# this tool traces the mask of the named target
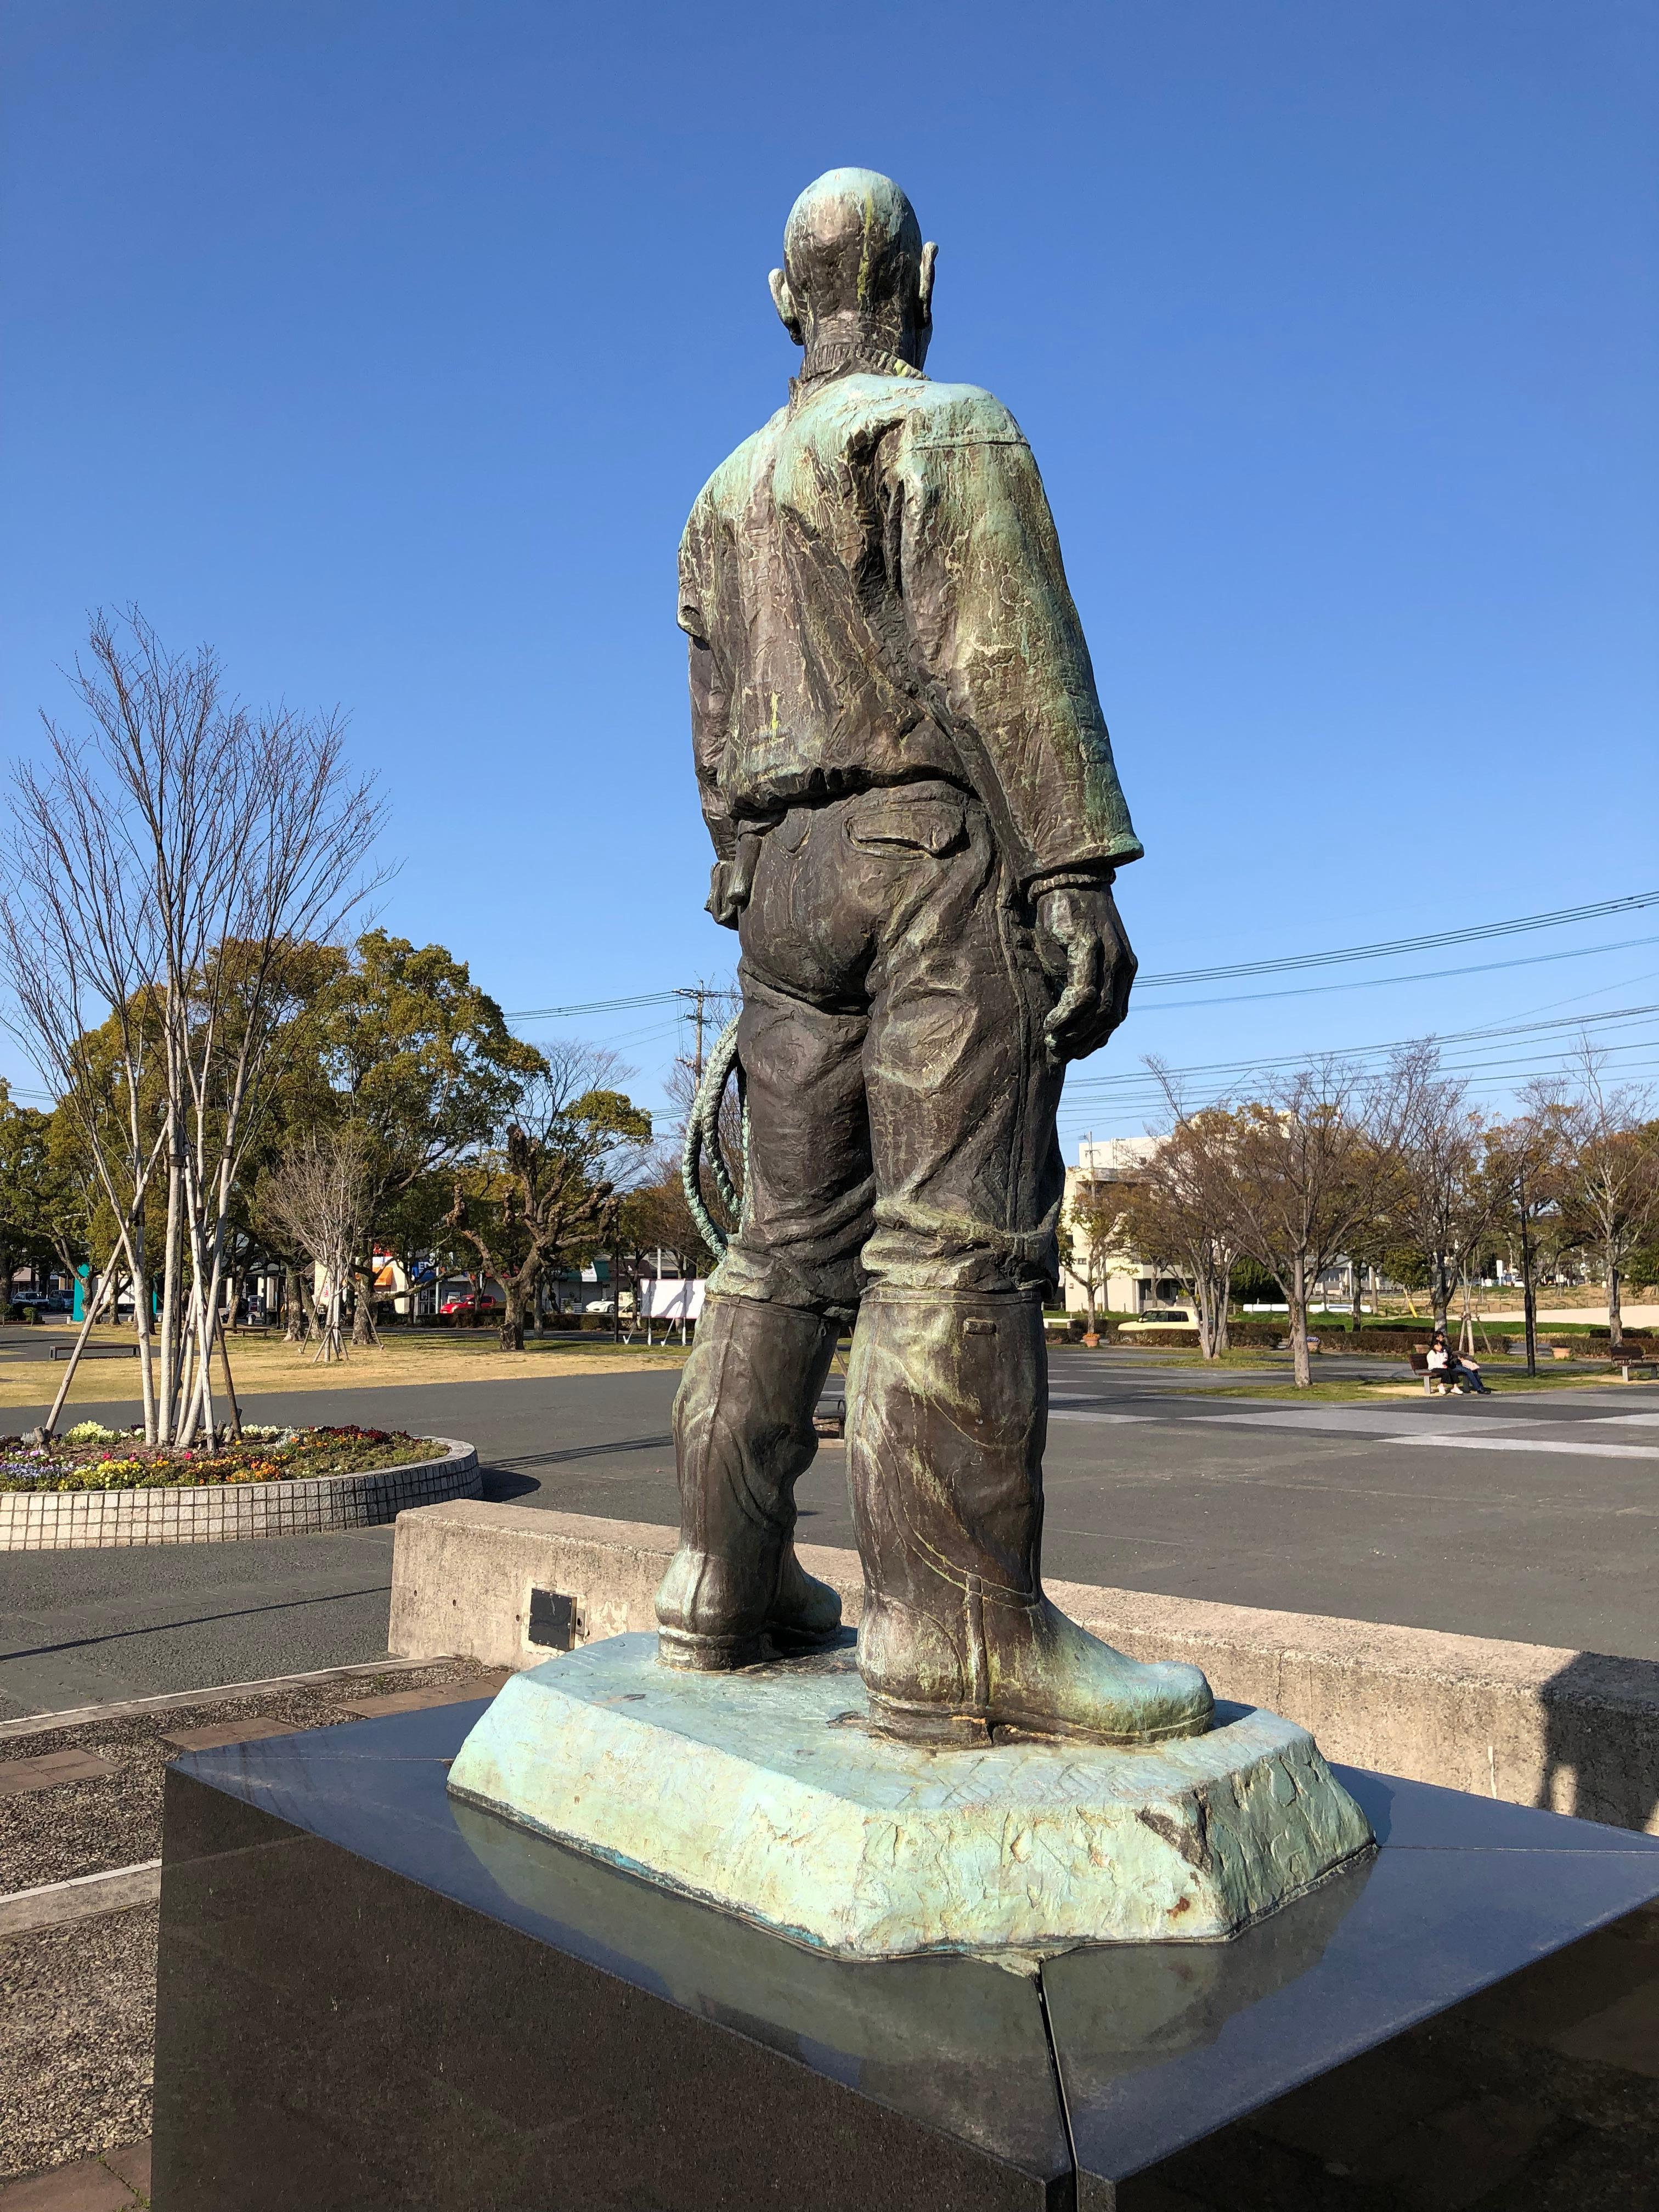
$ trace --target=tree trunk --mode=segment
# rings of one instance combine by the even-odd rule
[[[301,1341],[305,1332],[305,1315],[298,1288],[299,1270],[285,1264],[283,1271],[282,1301],[285,1340],[291,1344]]]
[[[525,1328],[521,1295],[516,1285],[510,1279],[503,1283],[506,1304],[500,1334],[500,1346],[503,1351],[521,1352],[524,1349]]]
[[[1362,1293],[1363,1264],[1358,1261],[1350,1261],[1352,1297],[1351,1304],[1350,1334],[1358,1334],[1362,1328]]]
[[[1206,1362],[1217,1357],[1217,1320],[1213,1290],[1201,1277],[1194,1275],[1194,1298],[1198,1317],[1200,1353]]]
[[[154,1370],[149,1287],[142,1214],[132,1228],[129,1241],[133,1282],[135,1332],[137,1340],[143,1425],[146,1443],[153,1445],[159,1440]]]
[[[372,1282],[368,1275],[360,1269],[353,1273],[353,1313],[351,1341],[354,1347],[363,1347],[370,1341]]]
[[[1307,1321],[1307,1296],[1304,1259],[1299,1254],[1295,1261],[1290,1283],[1285,1287],[1291,1310],[1290,1314],[1295,1382],[1297,1388],[1311,1387],[1311,1378]]]
[[[180,1256],[183,1210],[182,1133],[176,1110],[169,1109],[168,1172],[161,1334],[161,1370],[157,1437],[162,1443],[173,1443],[182,1409],[179,1401],[182,1321],[180,1311]]]
[[[1444,1332],[1447,1327],[1449,1307],[1449,1288],[1444,1255],[1437,1252],[1433,1256],[1433,1267],[1431,1285],[1432,1327]]]
[[[1608,1246],[1607,1271],[1608,1303],[1609,1347],[1615,1354],[1623,1348],[1623,1338],[1620,1273],[1612,1246]]]
[[[240,1443],[241,1439],[241,1422],[240,1404],[237,1399],[228,1354],[226,1332],[222,1323],[217,1329],[218,1343],[229,1412],[229,1434],[231,1441]]]
[[[1531,1245],[1523,1214],[1521,1243],[1523,1303],[1523,1322],[1528,1375],[1534,1377],[1537,1370],[1536,1304],[1534,1284]]]

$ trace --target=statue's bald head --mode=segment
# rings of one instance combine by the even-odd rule
[[[786,326],[811,357],[828,344],[860,343],[902,356],[921,368],[931,331],[930,307],[935,247],[924,242],[912,204],[894,180],[870,170],[849,167],[826,172],[800,193],[785,224],[784,268],[771,274],[773,298]]]

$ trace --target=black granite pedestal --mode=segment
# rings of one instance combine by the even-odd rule
[[[1346,2095],[1352,2063],[1659,1896],[1659,1839],[1341,1769],[1375,1826],[1378,1854],[1231,1944],[1105,1947],[1067,1954],[1029,1976],[971,1959],[837,1963],[575,1854],[447,1797],[446,1768],[483,1705],[465,1704],[187,1756],[167,1776],[157,2042],[155,2201],[161,2212],[748,2212],[748,2208],[864,2207],[876,2212],[987,2212],[1026,2206],[1127,2212],[1199,2203],[1170,2184],[1170,2160],[1286,2094]]]

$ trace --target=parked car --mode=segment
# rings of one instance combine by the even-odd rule
[[[441,1316],[446,1317],[481,1313],[501,1312],[504,1310],[504,1300],[492,1291],[487,1290],[481,1293],[453,1293],[443,1302],[439,1310]]]
[[[1195,1316],[1187,1308],[1158,1309],[1148,1308],[1136,1319],[1124,1322],[1120,1326],[1118,1334],[1132,1334],[1144,1330],[1190,1330],[1196,1334],[1198,1325]]]

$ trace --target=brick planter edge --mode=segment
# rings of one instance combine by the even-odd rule
[[[390,1522],[406,1508],[482,1496],[482,1480],[475,1447],[454,1439],[434,1439],[447,1446],[443,1456],[371,1471],[288,1481],[112,1491],[10,1492],[0,1493],[0,1552],[222,1542],[368,1527]]]

